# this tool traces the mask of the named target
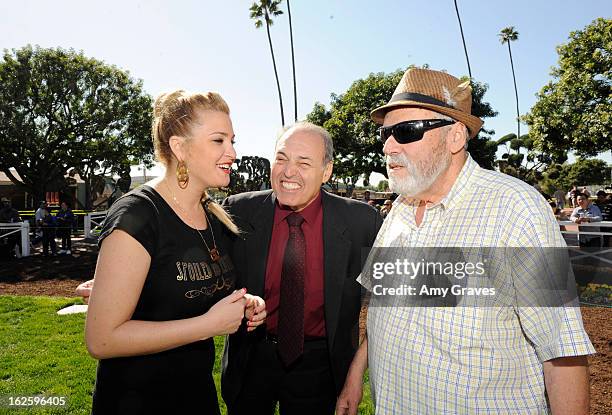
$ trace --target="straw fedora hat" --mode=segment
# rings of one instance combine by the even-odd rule
[[[393,109],[401,107],[416,107],[428,109],[448,116],[466,125],[470,138],[475,137],[484,123],[481,119],[471,114],[472,90],[469,81],[463,82],[457,78],[443,72],[418,68],[409,68],[404,74],[388,103],[373,110],[370,115],[375,123],[382,124],[386,113]]]

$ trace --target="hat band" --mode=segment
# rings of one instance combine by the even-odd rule
[[[444,102],[434,98],[430,96],[417,93],[400,93],[393,96],[389,102],[389,104],[396,101],[401,101],[406,100],[418,102],[420,103],[436,105],[454,109],[454,107]]]

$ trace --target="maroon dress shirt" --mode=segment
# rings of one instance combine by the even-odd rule
[[[306,265],[304,287],[305,291],[304,306],[304,335],[306,339],[325,337],[326,333],[324,315],[324,270],[323,247],[323,213],[320,192],[315,200],[299,213],[303,216],[304,220],[302,227],[306,244]],[[289,235],[289,229],[286,217],[294,211],[277,203],[275,209],[272,234],[267,261],[264,298],[266,303],[267,315],[266,323],[268,332],[277,335],[278,316],[280,299],[280,286],[282,267],[285,249]]]

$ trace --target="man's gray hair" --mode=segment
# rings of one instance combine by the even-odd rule
[[[333,160],[334,147],[333,146],[333,141],[328,131],[322,127],[310,122],[305,121],[301,121],[295,123],[291,125],[285,126],[280,132],[277,138],[276,145],[277,145],[279,140],[285,136],[288,131],[306,131],[320,136],[323,140],[325,148],[324,160],[323,161],[325,165]]]

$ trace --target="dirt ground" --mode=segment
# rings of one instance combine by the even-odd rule
[[[0,259],[0,294],[28,295],[74,296],[75,287],[81,282],[93,278],[97,256],[96,242],[73,238],[72,255],[62,255],[43,257],[40,251],[40,246],[34,250],[31,256],[19,259]]]
[[[74,290],[78,284],[93,277],[97,255],[96,243],[80,240],[73,243],[73,254],[69,256],[43,257],[38,251],[28,258],[6,260],[0,261],[0,294],[21,295],[74,296]],[[589,357],[591,388],[591,415],[607,415],[612,414],[612,308],[590,307],[581,307],[585,327],[598,353],[593,356]]]

